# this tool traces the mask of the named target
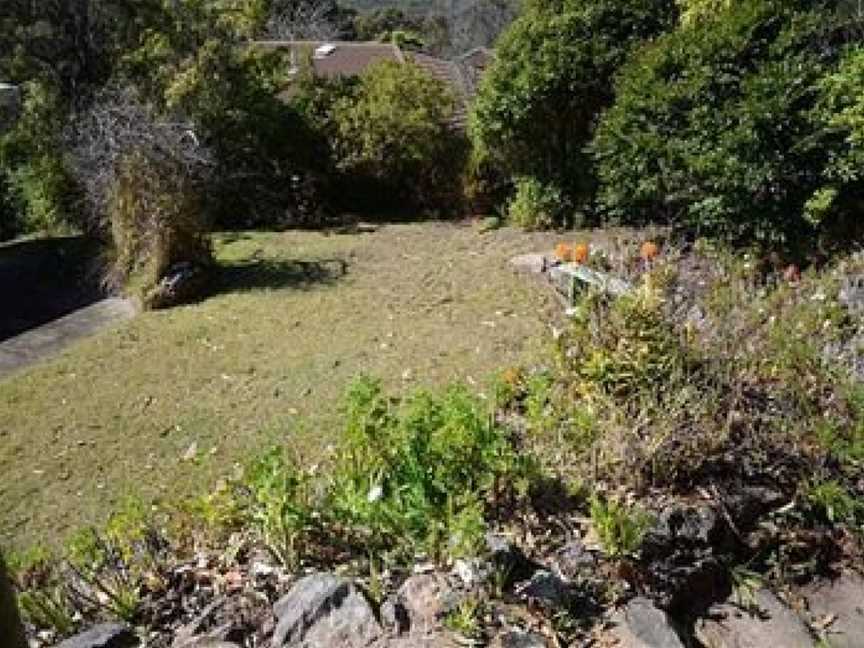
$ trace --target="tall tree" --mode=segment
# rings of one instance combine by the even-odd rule
[[[558,186],[578,201],[588,198],[593,184],[593,175],[584,148],[591,136],[598,114],[612,102],[612,76],[634,46],[663,32],[675,24],[677,16],[674,0],[528,0],[523,12],[497,43],[495,62],[485,77],[470,119],[470,133],[479,155],[496,163],[514,175],[527,175]]]

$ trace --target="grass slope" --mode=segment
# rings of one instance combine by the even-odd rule
[[[73,527],[105,519],[112,506],[127,495],[174,498],[197,491],[258,447],[275,439],[287,439],[313,461],[333,438],[337,405],[347,382],[360,371],[380,376],[391,389],[408,384],[439,384],[455,378],[481,383],[493,370],[531,358],[540,339],[548,296],[507,267],[507,259],[516,253],[552,247],[554,235],[528,235],[505,229],[481,235],[469,226],[428,223],[386,226],[374,233],[344,235],[296,232],[231,234],[216,237],[217,256],[225,268],[217,293],[201,303],[163,312],[145,313],[127,325],[85,341],[58,358],[0,383],[0,543],[18,545],[36,541],[57,542]],[[195,458],[183,459],[194,443]]]

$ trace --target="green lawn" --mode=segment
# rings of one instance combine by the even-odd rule
[[[0,381],[0,543],[19,545],[37,540],[56,542],[77,526],[102,519],[126,495],[171,499],[200,491],[257,448],[277,440],[287,442],[314,461],[339,431],[334,423],[344,385],[361,371],[382,377],[391,389],[438,384],[454,379],[476,382],[478,391],[493,370],[535,357],[552,304],[547,292],[538,289],[532,278],[513,274],[506,261],[514,254],[552,247],[555,235],[529,235],[507,229],[481,234],[468,225],[429,223],[385,226],[375,233],[331,234],[300,232],[217,235],[216,250],[224,269],[216,293],[200,303],[163,312],[146,313],[131,322],[87,340],[54,360]],[[183,459],[194,443],[195,459]]]

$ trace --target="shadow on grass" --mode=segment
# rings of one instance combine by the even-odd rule
[[[0,341],[49,322],[96,301],[105,296],[99,285],[98,268],[101,246],[98,241],[77,236],[22,240],[0,244]]]
[[[291,288],[304,290],[323,285],[331,285],[346,275],[348,270],[348,263],[341,259],[326,259],[311,261],[296,260],[290,261],[253,259],[248,261],[220,264],[214,287],[213,294],[263,289]]]

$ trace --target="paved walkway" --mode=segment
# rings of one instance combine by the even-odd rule
[[[136,309],[131,301],[119,298],[107,298],[80,309],[53,321],[6,340],[0,343],[0,380],[13,372],[37,362],[54,356],[73,343],[106,328],[112,324],[130,319],[135,315]]]

